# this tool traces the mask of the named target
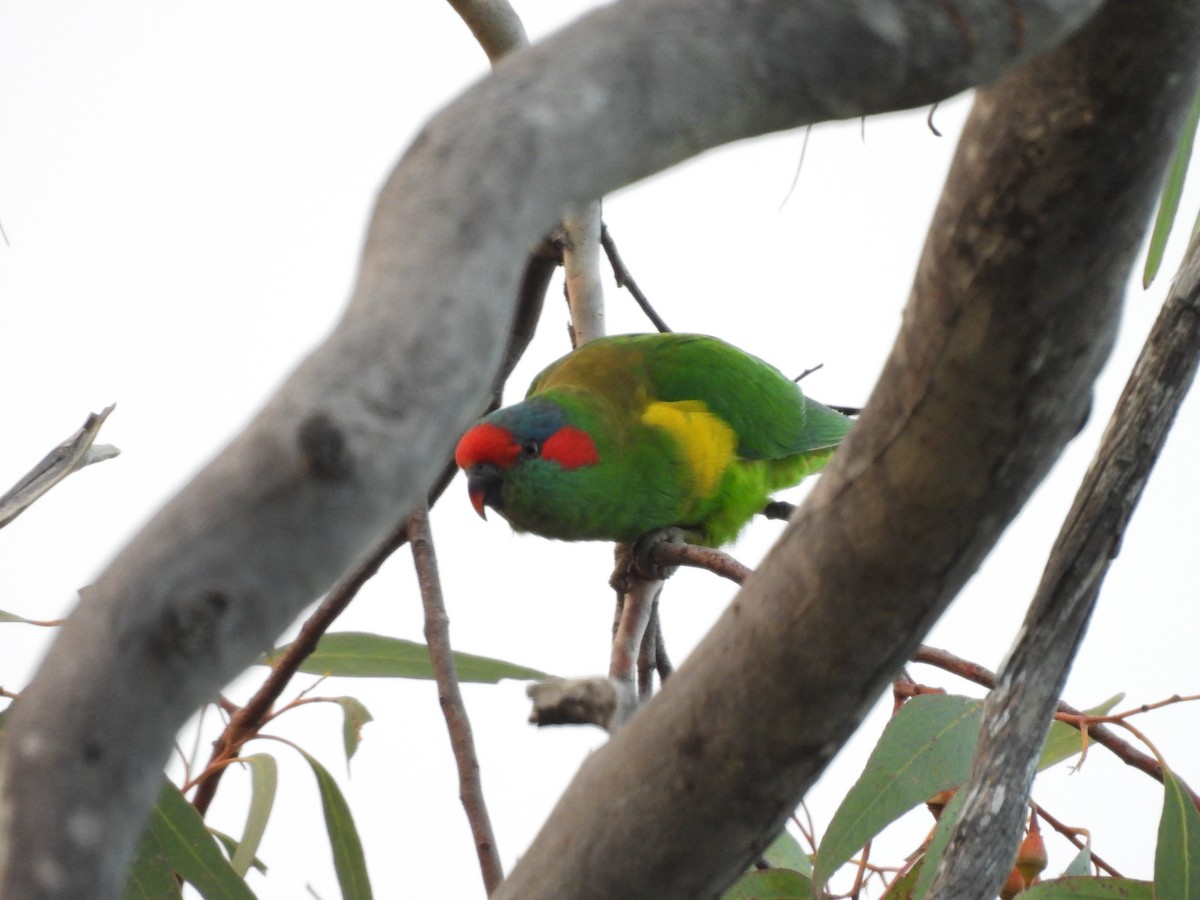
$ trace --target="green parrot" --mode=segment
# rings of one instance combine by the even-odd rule
[[[796,384],[772,366],[716,338],[702,335],[670,333],[611,336],[589,342],[547,367],[534,380],[524,401],[492,413],[462,436],[454,459],[467,474],[470,499],[481,517],[490,505],[517,530],[559,539],[628,542],[668,527],[679,527],[688,541],[714,547],[733,541],[752,516],[763,509],[772,492],[793,485],[824,466],[853,423],[847,416],[806,398]]]

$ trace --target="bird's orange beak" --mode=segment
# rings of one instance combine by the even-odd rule
[[[480,517],[486,521],[487,517],[485,504],[486,490],[483,486],[478,484],[469,486],[469,494],[470,500],[475,510]]]
[[[486,506],[492,506],[498,509],[502,480],[496,467],[491,464],[479,464],[467,470],[468,493],[472,504],[478,515],[486,521]]]

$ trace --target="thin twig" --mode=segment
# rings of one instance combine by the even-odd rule
[[[934,125],[933,118],[940,104],[940,101],[934,103],[930,108],[927,116],[926,123],[928,128],[935,136],[939,137],[943,136],[942,132]]]
[[[449,620],[444,604],[427,510],[423,508],[412,513],[408,525],[408,537],[412,550],[425,613],[425,636],[438,689],[439,702],[445,718],[459,775],[460,795],[474,838],[485,888],[490,895],[505,877],[482,790],[478,759],[475,752],[471,727],[459,686],[449,635]]]
[[[653,693],[654,675],[657,670],[657,649],[661,639],[661,625],[659,617],[659,609],[658,594],[652,602],[649,621],[640,646],[637,663],[637,681],[639,702],[643,703],[648,702]]]
[[[112,458],[119,454],[119,449],[110,445],[93,445],[103,423],[116,406],[111,404],[99,413],[89,414],[83,426],[50,451],[39,463],[0,498],[0,529],[8,524],[53,487],[73,472],[90,464]]]
[[[304,624],[284,655],[274,662],[271,672],[250,700],[233,714],[223,733],[214,743],[214,749],[205,771],[212,773],[202,777],[191,802],[201,815],[205,814],[212,801],[222,776],[221,761],[237,755],[241,747],[268,720],[273,705],[333,622],[357,595],[362,586],[377,572],[381,565],[407,541],[407,522],[401,522],[365,557],[338,582]]]
[[[791,198],[797,186],[804,162],[813,128],[811,124],[805,127],[803,141],[800,154],[793,177],[785,196],[781,202],[779,208],[780,212],[784,208]]]
[[[751,574],[751,570],[732,557],[717,549],[683,543],[679,544],[662,542],[655,545],[653,549],[653,559],[656,564],[663,567],[683,565],[705,569],[740,585]]]
[[[1037,815],[1075,846],[1079,850],[1088,849],[1092,861],[1098,869],[1105,871],[1114,877],[1120,878],[1125,877],[1091,849],[1090,842],[1082,842],[1078,836],[1081,830],[1068,826],[1045,810],[1040,804],[1034,804]]]
[[[463,20],[483,49],[492,64],[511,51],[527,45],[528,41],[522,22],[507,0],[449,0],[450,4]]]
[[[1124,763],[1145,773],[1161,783],[1163,779],[1162,769],[1157,760],[1123,739],[1102,724],[1087,724],[1088,717],[1086,713],[1064,702],[1058,702],[1057,712],[1063,716],[1059,721],[1083,731],[1080,724],[1086,724],[1086,736],[1091,741],[1105,747]],[[995,688],[998,675],[987,668],[964,659],[942,649],[922,645],[912,657],[913,661],[937,667],[991,690]],[[1179,782],[1200,809],[1200,797],[1186,784]]]
[[[635,690],[635,671],[655,604],[663,586],[663,581],[637,577],[631,579],[631,584],[624,594],[620,619],[613,643],[610,664],[609,677],[615,681],[628,683],[631,689]]]
[[[601,244],[605,251],[613,271],[616,284],[628,290],[645,314],[660,333],[669,333],[671,329],[654,308],[631,274],[621,257],[606,224],[601,224]]]

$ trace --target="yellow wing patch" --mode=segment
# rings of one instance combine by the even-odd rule
[[[735,433],[723,420],[710,412],[701,400],[650,403],[640,417],[645,424],[662,428],[674,436],[682,449],[701,496],[706,496],[714,492],[722,475],[734,456],[737,440]]]

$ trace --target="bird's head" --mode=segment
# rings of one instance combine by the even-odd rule
[[[492,507],[518,529],[554,537],[552,503],[571,473],[596,465],[600,460],[593,437],[587,431],[573,423],[567,409],[551,399],[539,397],[496,411],[465,433],[457,447],[454,459],[467,475],[469,497],[478,514],[486,520],[485,507]]]

